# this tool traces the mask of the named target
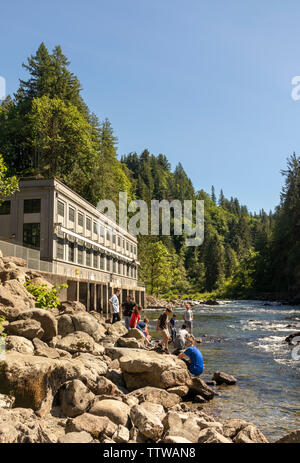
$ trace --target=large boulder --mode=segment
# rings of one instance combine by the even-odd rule
[[[133,424],[139,431],[142,434],[146,437],[156,442],[162,436],[164,429],[163,425],[161,421],[158,416],[145,408],[140,406],[135,405],[131,408],[130,413],[130,417]]]
[[[250,423],[240,419],[224,419],[226,420],[222,420],[223,428],[223,435],[226,437],[233,439],[243,428],[247,427]]]
[[[114,424],[126,426],[128,423],[130,410],[129,406],[124,403],[117,400],[112,400],[106,399],[108,400],[103,400],[95,402],[91,408],[90,413],[97,416],[105,416],[109,418]]]
[[[36,337],[34,340],[33,338],[33,343],[35,350],[35,355],[42,356],[40,357],[45,357],[55,359],[59,359],[60,357],[60,353],[55,349],[50,347],[45,343]]]
[[[67,336],[69,334],[73,333],[75,330],[72,320],[71,316],[68,314],[64,314],[57,318],[58,330],[58,335],[62,336],[63,337]]]
[[[14,264],[18,267],[27,267],[27,262],[23,258],[12,256],[7,256],[2,258],[4,264]]]
[[[54,316],[50,311],[42,309],[33,309],[24,312],[19,315],[19,320],[35,320],[40,323],[42,328],[44,332],[42,339],[43,341],[48,342],[57,335],[57,322]]]
[[[199,436],[200,431],[207,429],[207,428],[212,429],[222,434],[223,428],[221,423],[213,421],[213,419],[207,415],[203,413],[197,413],[189,412],[185,413],[171,409],[167,414],[163,421],[164,426],[165,430],[166,436],[180,436],[192,441],[194,443],[198,442]]]
[[[61,388],[59,392],[59,397],[60,401],[61,409],[65,416],[73,418],[86,412],[91,406],[93,402],[94,398],[94,394],[88,390],[88,388],[79,380],[75,379],[64,384]]]
[[[100,395],[109,395],[112,397],[116,397],[123,396],[124,394],[120,388],[107,378],[103,376],[99,378],[97,385],[97,394]]]
[[[97,416],[90,413],[85,413],[74,418],[68,420],[66,424],[66,433],[75,432],[80,432],[85,431],[92,435],[94,438],[98,439],[105,433],[106,436],[111,437],[118,430],[118,426],[114,423],[106,416]]]
[[[224,385],[222,384],[229,385],[234,385],[237,383],[237,379],[233,376],[223,372],[215,372],[213,377],[212,380],[216,382],[217,385]]]
[[[249,425],[245,427],[238,433],[234,439],[235,444],[236,443],[268,443],[268,441],[261,431],[255,426],[251,424],[249,424]]]
[[[293,431],[276,441],[276,443],[300,443],[300,429]]]
[[[151,386],[163,389],[167,389],[171,387],[175,387],[180,385],[191,384],[191,378],[187,368],[183,361],[172,355],[166,356],[161,355],[153,351],[141,351],[135,350],[119,359],[121,370],[123,374],[127,389],[130,390]]]
[[[12,285],[0,285],[0,315],[2,315],[9,321],[15,321],[22,311],[27,310],[34,307],[35,304],[33,296],[30,295],[25,288],[17,282],[17,284],[14,284],[15,291],[17,286],[21,293],[21,287],[22,289],[22,294],[19,295],[11,293]]]
[[[29,340],[23,337],[19,336],[15,336],[11,335],[13,336],[7,336],[5,339],[5,345],[6,351],[11,351],[18,352],[24,354],[33,354],[34,350],[34,348],[33,343]]]
[[[105,325],[107,332],[107,334],[116,338],[118,338],[128,333],[128,331],[122,321],[112,324],[107,324]]]
[[[190,392],[196,395],[199,395],[208,401],[213,399],[215,395],[215,392],[199,377],[193,377],[192,379],[192,383],[190,386]]]
[[[90,353],[94,352],[95,346],[95,342],[93,338],[88,334],[80,331],[69,334],[62,338],[56,340],[55,347],[65,350],[71,353],[75,353],[79,352],[84,353]]]
[[[117,429],[113,435],[112,438],[115,443],[126,443],[128,442],[130,438],[130,434],[128,428],[125,427],[121,425],[119,425]]]
[[[6,329],[7,334],[14,336],[20,336],[24,338],[32,340],[32,339],[37,338],[41,339],[44,335],[44,331],[41,326],[39,322],[35,320],[28,319],[26,320],[17,320],[9,324]]]
[[[106,330],[104,326],[97,322],[97,320],[93,316],[86,312],[79,312],[70,315],[72,321],[74,326],[74,331],[80,331],[84,332],[88,334],[97,342],[105,336]]]
[[[139,407],[153,415],[157,416],[161,422],[165,418],[166,414],[166,413],[163,406],[161,405],[149,402],[142,402],[139,406],[138,404]]]
[[[17,408],[10,410],[0,409],[0,444],[7,443],[52,443],[51,439],[45,431],[33,410]]]
[[[228,443],[232,443],[232,440],[229,439],[225,437],[216,430],[214,429],[208,428],[201,431],[198,438],[198,443],[214,443],[214,444],[218,443],[224,444]]]
[[[82,312],[86,312],[86,308],[84,304],[83,304],[78,301],[66,301],[61,304],[61,311],[64,313]]]
[[[126,348],[143,349],[145,348],[144,339],[138,340],[135,338],[128,338],[120,337],[117,342],[118,346]]]
[[[139,403],[148,402],[161,405],[166,409],[169,409],[176,405],[180,403],[180,398],[177,394],[173,394],[166,391],[167,390],[147,386],[143,388],[133,391],[128,395],[135,397],[139,400]]]
[[[14,269],[2,269],[0,272],[0,280],[3,284],[10,281],[14,281],[21,284],[24,284],[26,280],[26,273],[17,268]]]
[[[134,328],[130,330],[122,337],[125,338],[134,338],[138,340],[144,340],[145,338],[145,337],[141,330],[137,329],[138,328]]]
[[[40,416],[44,416],[50,411],[54,396],[65,382],[74,379],[78,379],[85,383],[92,392],[96,392],[99,376],[106,373],[107,367],[105,363],[95,357],[91,360],[89,356],[85,359],[85,354],[74,359],[70,360],[54,359],[8,352],[6,356],[5,360],[0,361],[0,393],[11,395],[16,398],[16,407],[31,408]]]

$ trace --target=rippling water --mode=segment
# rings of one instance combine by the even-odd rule
[[[220,386],[215,389],[221,394],[205,407],[216,416],[220,415],[224,418],[231,418],[238,417],[255,423],[268,438],[272,441],[295,429],[300,429],[300,361],[293,360],[291,355],[292,347],[283,341],[288,335],[300,330],[300,308],[280,305],[275,303],[268,305],[264,302],[252,301],[235,301],[212,307],[204,306],[194,307],[194,334],[203,338],[203,343],[199,346],[204,357],[206,370],[203,379],[207,380],[212,378],[213,373],[220,370],[232,374],[238,378],[238,385],[233,387]],[[177,329],[182,323],[182,315],[183,309],[177,309]],[[157,317],[157,312],[152,312],[150,316],[152,320]]]

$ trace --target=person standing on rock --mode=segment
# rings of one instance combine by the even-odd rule
[[[136,304],[133,300],[132,296],[128,295],[127,296],[126,300],[123,304],[123,313],[124,317],[125,325],[128,330],[130,330],[130,322],[132,315],[133,310],[136,305]]]
[[[120,305],[119,301],[120,289],[116,288],[115,287],[114,293],[110,299],[109,302],[111,309],[113,314],[112,323],[113,324],[119,321],[120,321]]]
[[[174,341],[176,337],[176,314],[173,314],[172,318],[170,320],[169,324],[171,332],[171,338],[170,342],[174,342]]]
[[[190,334],[192,334],[193,330],[193,314],[191,310],[191,308],[189,304],[186,304],[186,310],[184,313],[184,321],[188,329]]]
[[[164,346],[165,352],[169,353],[168,346],[170,335],[168,329],[168,318],[171,313],[172,315],[172,310],[168,307],[165,312],[161,314],[157,322],[156,330],[161,332],[162,338],[162,345]]]
[[[195,337],[192,335],[188,335],[186,339],[186,349],[183,353],[179,354],[178,358],[184,360],[188,367],[190,373],[195,376],[199,376],[203,373],[204,369],[204,365],[202,353],[199,350],[195,345]]]

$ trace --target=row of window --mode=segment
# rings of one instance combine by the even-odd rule
[[[41,200],[39,199],[27,199],[29,200],[24,200],[23,207],[23,213],[25,214],[40,213],[41,209]],[[10,215],[11,211],[11,202],[12,201],[8,200],[3,202],[0,206],[0,215]]]
[[[75,263],[89,267],[118,274],[135,278],[137,274],[136,267],[126,264],[122,261],[113,258],[102,253],[73,242],[67,241],[62,238],[58,237],[56,244],[56,257],[61,260],[65,260],[71,263]]]
[[[93,222],[93,233],[109,241],[113,244],[117,244],[117,246],[121,247],[125,250],[137,255],[137,247],[133,244],[123,238],[119,235],[117,235],[111,230],[104,227],[104,225],[96,221],[93,221],[90,217],[86,217],[85,223],[85,227],[88,232],[92,232],[92,222]],[[57,200],[57,211],[58,215],[64,218],[65,216],[65,210],[66,206],[64,202]],[[73,207],[69,206],[68,211],[68,220],[75,225],[76,212]],[[84,228],[84,213],[77,211],[77,226]]]

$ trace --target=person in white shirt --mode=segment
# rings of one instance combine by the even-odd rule
[[[115,288],[114,293],[110,299],[109,302],[112,312],[113,316],[112,320],[112,324],[117,322],[120,321],[120,304],[119,300],[120,290],[121,289]]]
[[[173,351],[173,355],[177,355],[184,351],[187,336],[188,336],[187,326],[184,324],[183,324],[176,337],[174,342],[174,346],[175,350]]]
[[[188,329],[190,334],[192,334],[193,328],[193,314],[192,312],[189,304],[186,304],[186,310],[184,313],[184,322],[186,325]]]

